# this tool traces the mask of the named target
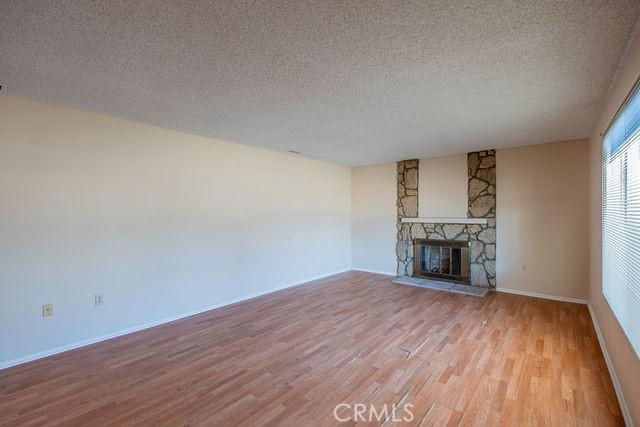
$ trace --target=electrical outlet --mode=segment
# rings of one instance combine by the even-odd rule
[[[94,301],[96,306],[101,305],[103,305],[104,301],[104,297],[103,294],[95,294],[95,299]]]
[[[53,316],[53,307],[52,303],[49,303],[47,304],[42,305],[42,313],[43,317]]]
[[[528,265],[524,264],[522,266],[522,271],[527,271],[527,266]]]

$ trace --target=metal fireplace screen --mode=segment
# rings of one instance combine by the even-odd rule
[[[434,278],[464,283],[469,283],[469,272],[470,268],[469,249],[469,242],[463,241],[435,240],[423,239],[414,239],[414,257],[413,276],[417,277]]]

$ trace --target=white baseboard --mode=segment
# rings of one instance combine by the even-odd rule
[[[345,272],[350,271],[350,267],[327,274],[301,280],[285,285],[254,293],[245,296],[209,306],[201,308],[159,320],[98,336],[71,343],[36,353],[21,357],[0,362],[0,370],[57,354],[103,341],[157,326],[212,310],[218,308],[244,301],[284,289]]]
[[[561,296],[552,295],[534,292],[524,291],[506,288],[496,288],[495,291],[500,292],[513,294],[533,297],[551,300],[567,302],[582,304],[588,304],[588,300],[576,298]]]
[[[365,272],[379,274],[383,275],[392,276],[396,277],[397,276],[396,272],[388,272],[375,270],[359,268],[353,267],[352,270],[355,271]]]
[[[619,402],[625,423],[627,426],[632,427],[633,425],[630,412],[623,395],[621,387],[613,364],[609,354],[596,317],[592,307],[591,302],[587,304],[589,310],[596,334],[613,384],[615,392]]]

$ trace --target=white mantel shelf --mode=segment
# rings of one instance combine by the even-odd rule
[[[448,224],[478,224],[487,225],[487,218],[471,218],[449,217],[432,217],[430,218],[401,218],[401,222],[406,223],[420,223],[441,224],[439,223]]]

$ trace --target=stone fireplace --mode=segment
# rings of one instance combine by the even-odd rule
[[[396,248],[398,276],[428,277],[489,288],[496,287],[496,159],[494,150],[467,153],[468,186],[467,191],[468,208],[466,218],[438,218],[424,219],[418,218],[418,183],[419,159],[397,162],[397,239]],[[425,242],[430,242],[427,259],[427,250],[423,249]],[[427,262],[433,271],[426,271]],[[454,261],[460,265],[454,265]]]

